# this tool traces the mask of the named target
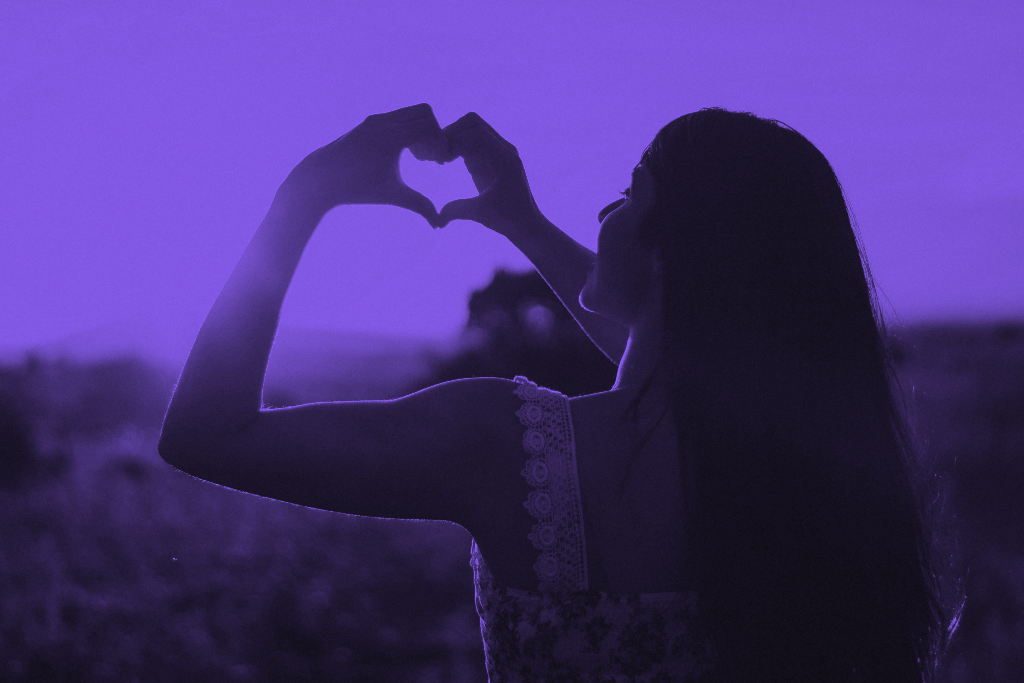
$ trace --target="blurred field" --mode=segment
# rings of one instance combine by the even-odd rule
[[[452,524],[375,520],[320,512],[239,493],[193,479],[164,464],[155,451],[158,428],[174,377],[130,360],[91,366],[28,361],[0,370],[0,398],[6,397],[8,418],[0,429],[0,448],[7,452],[0,490],[0,681],[486,681],[479,628],[473,605],[468,532]],[[1024,681],[1024,332],[1024,324],[981,327],[925,327],[902,330],[893,340],[912,423],[947,491],[946,502],[954,511],[959,543],[959,570],[966,575],[967,602],[941,681]],[[356,359],[351,364],[377,376],[377,384],[349,375],[365,399],[399,395],[420,366],[415,355],[404,351],[400,361]],[[325,379],[288,386],[284,365],[268,384],[267,401],[276,404],[355,397]]]

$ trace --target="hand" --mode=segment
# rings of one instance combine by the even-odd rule
[[[428,104],[420,104],[386,113],[371,115],[349,132],[305,157],[291,172],[282,187],[288,198],[321,215],[338,205],[359,204],[378,204],[399,206],[420,214],[434,227],[439,227],[439,216],[433,203],[423,195],[406,185],[400,175],[399,163],[402,150],[408,148],[418,160],[442,163],[448,159],[448,142]]]
[[[542,215],[531,193],[523,165],[515,146],[505,140],[476,113],[471,112],[443,129],[449,145],[448,154],[442,161],[447,162],[462,157],[480,195],[473,198],[453,200],[445,205],[440,211],[440,226],[443,227],[453,220],[473,220],[511,239],[513,234],[523,226]]]

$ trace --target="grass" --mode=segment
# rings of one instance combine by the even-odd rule
[[[1024,524],[1024,324],[976,326],[929,326],[907,330],[895,345],[901,381],[917,436],[947,490],[946,503],[951,509],[960,552],[957,573],[965,579],[966,599],[958,632],[952,640],[942,681],[1024,681]]]
[[[36,437],[53,467],[33,484],[0,493],[0,681],[486,681],[479,627],[474,608],[468,532],[449,523],[376,520],[333,514],[242,494],[194,479],[166,465],[156,453],[157,428],[151,411],[139,413],[128,400],[109,401],[103,415],[128,410],[119,419],[90,416],[88,429],[74,427],[90,392],[74,388],[84,375],[55,379],[38,367],[19,383],[36,418]],[[894,343],[913,424],[948,491],[947,502],[955,512],[968,599],[940,681],[1024,681],[1024,489],[1024,327],[938,328],[907,329]],[[140,380],[131,385],[147,396],[170,387]]]
[[[468,532],[449,523],[375,520],[327,513],[240,493],[194,479],[162,463],[155,449],[157,432],[128,429],[121,433],[73,443],[73,466],[62,478],[0,497],[0,512],[5,528],[0,540],[0,680],[95,681],[405,681],[484,681],[478,620],[473,610]]]

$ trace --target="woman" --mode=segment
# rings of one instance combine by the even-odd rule
[[[470,530],[477,600],[491,681],[566,680],[918,681],[928,679],[947,634],[935,574],[937,563],[919,470],[899,411],[869,283],[839,183],[824,156],[796,131],[749,114],[707,109],[678,118],[660,131],[641,158],[625,196],[602,210],[597,256],[547,222],[534,201],[517,150],[473,113],[442,130],[427,104],[369,117],[346,135],[307,156],[288,176],[202,327],[171,401],[160,442],[163,459],[192,475],[233,488],[312,507],[372,517],[451,520]],[[475,378],[443,383],[393,401],[326,403],[262,410],[262,384],[282,301],[305,245],[325,212],[342,204],[393,204],[418,212],[437,228],[457,219],[472,219],[507,237],[527,255],[594,343],[619,367],[611,390],[570,399],[519,379]],[[480,196],[451,202],[440,210],[400,180],[397,161],[406,147],[420,160],[465,160]]]

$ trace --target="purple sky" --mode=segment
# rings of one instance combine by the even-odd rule
[[[781,119],[805,135],[829,157],[851,201],[888,320],[1024,318],[1024,83],[1020,42],[1023,2],[827,3],[667,2],[372,2],[60,3],[4,2],[0,24],[0,355],[64,340],[147,350],[181,364],[209,308],[287,173],[305,154],[348,131],[368,114],[428,101],[443,125],[476,110],[520,150],[537,202],[550,219],[584,245],[596,249],[598,210],[618,196],[642,150],[662,124],[703,106],[723,106]],[[441,340],[454,336],[465,321],[468,292],[487,283],[496,267],[527,268],[529,263],[509,242],[474,223],[458,222],[435,232],[417,215],[392,207],[340,207],[327,216],[308,248],[283,308],[281,324]],[[463,164],[419,164],[406,151],[402,174],[440,207],[449,199],[476,194]]]

